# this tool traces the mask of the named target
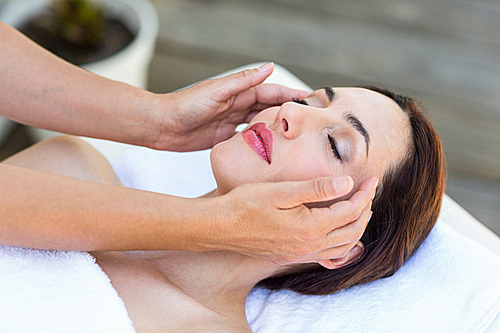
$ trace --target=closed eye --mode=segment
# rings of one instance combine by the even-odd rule
[[[330,143],[331,148],[335,157],[342,162],[342,159],[337,149],[337,146],[334,138],[329,134],[327,135]]]
[[[309,105],[304,99],[300,100],[297,98],[292,98],[292,101],[296,103],[305,105]]]
[[[337,146],[334,138],[329,134],[328,135],[328,139],[332,150],[335,157],[342,162],[342,159],[337,149]],[[310,105],[304,99],[300,100],[296,98],[292,98],[292,101],[296,103],[306,105]]]

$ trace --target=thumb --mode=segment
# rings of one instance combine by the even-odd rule
[[[272,73],[274,69],[274,63],[271,62],[263,65],[257,68],[249,69],[218,79],[219,87],[222,92],[227,95],[227,98],[238,94],[239,93],[258,85],[265,81]]]
[[[307,203],[319,202],[332,200],[343,196],[349,193],[352,189],[354,185],[353,179],[349,176],[342,176],[335,178],[329,177],[317,178],[309,181],[291,182],[287,182],[285,186],[287,186],[286,190],[287,196],[286,194],[287,201],[281,203],[285,205],[280,208],[288,208],[295,207],[302,204]],[[293,192],[293,196],[289,194]]]

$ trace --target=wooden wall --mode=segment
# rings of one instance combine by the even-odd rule
[[[412,95],[424,102],[442,139],[451,170],[492,178],[500,182],[500,2],[493,0],[461,1],[457,0],[360,0],[356,1],[244,0],[195,1],[153,0],[161,16],[161,29],[157,55],[153,62],[151,73],[150,89],[157,92],[171,90],[245,63],[267,60],[275,61],[289,69],[312,87],[353,85],[368,83],[391,88],[399,92]]]

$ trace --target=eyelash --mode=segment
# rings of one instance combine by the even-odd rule
[[[334,139],[329,133],[328,135],[328,139],[334,155],[336,158],[342,162],[342,159],[337,149],[337,147]]]
[[[337,149],[336,143],[333,137],[329,134],[327,136],[332,150],[335,157],[342,162],[342,159]],[[305,105],[309,105],[304,99],[300,100],[296,98],[292,98],[292,101],[296,103]]]
[[[292,101],[296,103],[305,105],[309,105],[304,99],[300,100],[297,98],[292,98]]]

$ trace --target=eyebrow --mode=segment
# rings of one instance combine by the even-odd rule
[[[362,123],[357,117],[350,113],[345,113],[343,114],[343,118],[357,130],[364,138],[366,146],[366,154],[368,158],[369,147],[370,141],[370,137],[367,131]],[[327,96],[330,103],[332,103],[335,98],[335,94],[334,90],[330,87],[321,87],[323,88],[319,88],[324,90]]]
[[[370,137],[364,126],[360,120],[357,117],[350,113],[343,113],[343,118],[357,130],[364,138],[366,146],[366,154],[368,158],[368,156],[370,139]]]
[[[328,98],[330,103],[332,103],[335,97],[335,93],[331,87],[321,87],[323,88],[319,88],[324,90]]]

